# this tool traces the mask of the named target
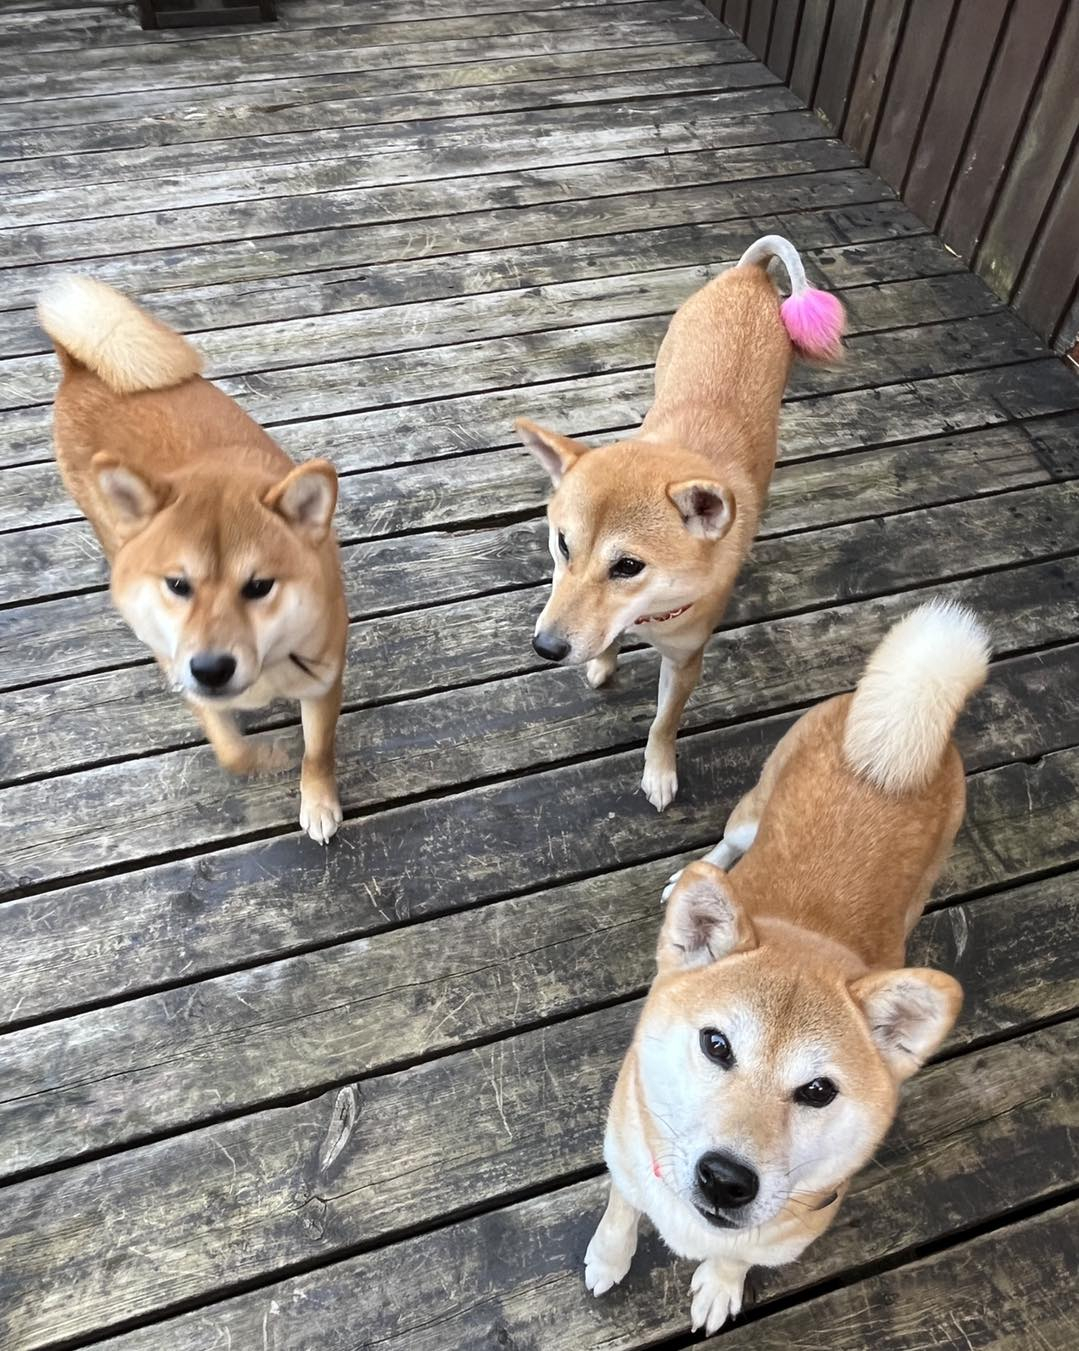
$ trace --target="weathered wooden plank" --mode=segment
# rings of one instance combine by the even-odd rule
[[[219,159],[208,146],[239,146],[240,140],[200,144],[197,151],[202,167],[198,173],[176,165],[148,175],[133,164],[113,180],[17,192],[6,200],[2,224],[13,229],[86,218],[87,189],[91,186],[98,218],[117,218],[158,211],[431,180],[465,180],[488,172],[551,167],[636,156],[687,152],[818,137],[821,128],[792,109],[794,96],[777,83],[769,87],[635,103],[590,105],[546,110],[540,119],[529,113],[506,113],[491,119],[456,118],[414,125],[405,123],[357,138],[347,128],[252,138],[250,160]]]
[[[1071,1276],[1079,1262],[1079,1204],[1074,1201],[1046,1213],[1015,1222],[936,1254],[770,1317],[761,1325],[735,1329],[729,1345],[734,1349],[752,1346],[757,1351],[780,1351],[796,1341],[806,1351],[859,1351],[868,1344],[880,1351],[907,1351],[913,1345],[957,1349],[984,1345],[1011,1351],[1037,1346],[1049,1351],[1064,1351],[1075,1343],[1077,1331]]]
[[[170,991],[8,1034],[0,1076],[0,1125],[6,1144],[5,1169],[17,1172],[123,1144],[319,1088],[334,1080],[362,1076],[512,1029],[643,993],[653,970],[658,891],[678,858],[484,909],[432,921],[434,928],[397,930],[202,982]],[[948,1049],[1070,1011],[1079,997],[1079,953],[1066,940],[1078,915],[1075,876],[1069,874],[929,916],[912,945],[911,964],[945,966],[978,996],[974,1009],[948,1043]]]
[[[284,1260],[322,1260],[464,1206],[476,1206],[596,1166],[602,1113],[637,1006],[628,1004],[378,1080],[352,1085],[295,1107],[220,1125],[6,1190],[4,1283],[9,1291],[8,1337],[29,1350],[55,1339],[73,1338],[231,1283],[265,1276]],[[839,1220],[794,1279],[804,1280],[815,1264],[851,1258],[851,1226],[858,1226],[858,1253],[875,1244],[898,1251],[956,1225],[972,1225],[1070,1183],[1075,1160],[1065,1134],[1076,1078],[1061,1082],[1061,1069],[1075,1064],[1076,1025],[1064,1024],[931,1068],[913,1080],[894,1135],[875,1165],[859,1178]],[[492,1311],[483,1300],[466,1299],[451,1321],[471,1324],[455,1345],[474,1347],[488,1341]],[[616,1320],[624,1299],[602,1306],[586,1294],[575,1270],[569,1318]],[[402,1320],[380,1284],[378,1321],[359,1314],[366,1336],[402,1332]],[[682,1326],[687,1315],[682,1281],[652,1312],[650,1322],[671,1317],[676,1297]],[[410,1320],[410,1347],[448,1346],[445,1324],[435,1342]],[[590,1341],[560,1318],[556,1335],[562,1347],[590,1345]],[[558,1269],[574,1267],[577,1243],[555,1247]],[[401,1168],[402,1127],[413,1120],[418,1126],[408,1138],[410,1168]],[[982,1160],[978,1187],[962,1186],[974,1158]],[[440,1302],[427,1300],[421,1312],[427,1329]],[[97,1252],[101,1234],[109,1236],[108,1266]],[[640,1254],[641,1276],[653,1269],[647,1253]],[[451,1268],[459,1286],[462,1261]]]
[[[488,390],[522,388],[514,412],[534,414],[534,400],[524,385],[650,366],[669,319],[665,313],[635,319],[467,342],[442,349],[438,363],[433,366],[426,351],[364,357],[305,367],[270,370],[222,379],[217,383],[263,424],[349,412]],[[993,314],[904,329],[901,343],[892,332],[869,332],[849,340],[847,364],[833,369],[795,367],[789,388],[790,399],[894,383],[1033,359],[1045,351],[1029,329],[1006,310]],[[894,288],[882,287],[865,301],[898,318],[903,316],[892,307]],[[13,375],[0,402],[13,404],[28,396]]]
[[[797,401],[784,410],[784,460],[846,452],[869,439],[901,442],[905,436],[936,436],[955,427],[984,427],[1007,418],[1043,415],[1061,407],[1079,407],[1079,384],[1057,361]],[[0,649],[0,686],[4,687],[145,660],[145,653],[100,591],[8,610],[3,621],[11,640]],[[382,414],[343,419],[331,453],[363,464],[401,446],[443,451],[463,432],[475,445],[509,440],[510,417],[521,401],[516,393],[433,404],[410,425],[413,409],[398,410],[397,420],[387,426]],[[425,606],[460,596],[461,559],[471,554],[487,560],[474,585],[485,590],[540,580],[547,565],[535,532],[527,526],[476,534],[464,541],[455,535],[403,546],[425,572],[421,582]],[[565,391],[544,390],[530,410],[542,420],[579,434],[607,418],[630,426],[640,419],[649,397],[643,373],[636,392],[609,380],[574,383]],[[537,506],[546,487],[515,447],[489,459],[494,492],[514,512]],[[433,514],[410,516],[413,526],[475,522],[476,511],[439,515],[437,502],[453,503],[458,490],[437,486],[438,467],[433,468],[429,499],[425,501],[419,475],[409,479],[410,494],[396,492],[397,473],[386,474],[381,511],[396,497],[398,513],[410,499]],[[1027,429],[1034,452],[1052,477],[1069,478],[1079,472],[1071,420],[1038,422]],[[856,487],[856,481],[872,480],[872,463],[852,468],[850,505],[856,513],[895,510],[914,489],[909,469],[896,481],[894,498],[887,495],[887,461],[880,462],[879,497],[864,497],[870,486]],[[837,520],[827,504],[842,495],[842,477],[826,488],[828,465],[820,465],[812,499],[822,506],[812,519],[818,525]],[[399,611],[416,597],[408,587],[392,596],[374,587],[370,602],[379,611]],[[1004,487],[1013,471],[994,457],[992,472]],[[534,570],[514,572],[521,557],[538,560]],[[785,476],[781,469],[771,494],[775,509]],[[311,446],[285,436],[285,444],[302,454]],[[353,597],[353,616],[363,616],[363,592]],[[960,483],[942,463],[942,486]],[[453,567],[429,566],[443,554]],[[459,469],[447,465],[447,485]],[[482,515],[490,514],[491,501],[482,501]],[[521,495],[506,498],[516,481]],[[100,554],[89,550],[83,567]],[[331,440],[322,424],[323,442]]]
[[[907,2],[875,5],[871,10],[861,57],[855,77],[843,132],[845,138],[863,159],[868,159],[879,122],[881,105],[887,86],[888,78],[907,11]]]
[[[958,4],[944,57],[944,77],[938,80],[930,101],[905,186],[904,197],[931,228],[936,226],[958,163],[964,139],[981,92],[1007,9],[1007,0],[984,0],[978,6]]]
[[[1009,10],[1002,39],[965,146],[963,163],[952,185],[940,223],[940,235],[964,258],[973,258],[983,233],[990,210],[1023,126],[1026,109],[1061,7],[1061,0],[1016,0]]]
[[[648,407],[651,366],[669,318],[666,313],[630,320],[463,343],[444,349],[437,367],[429,364],[423,351],[259,372],[219,380],[220,386],[267,426],[316,417],[319,452],[333,459],[342,435],[346,446],[360,424],[371,429],[376,421],[401,460],[445,453],[447,444],[465,451],[476,443],[458,417],[480,409],[486,417],[498,408],[504,428],[523,411],[537,418],[543,408],[579,402],[570,390],[589,376],[636,371],[622,386],[640,412],[592,425],[597,428],[632,425]],[[853,336],[848,343],[849,363],[833,369],[795,367],[789,388],[788,400],[872,387],[1033,360],[1045,353],[1039,341],[1008,312],[904,329],[902,343],[889,331]],[[16,441],[33,461],[48,458],[48,412],[43,404],[13,411],[5,429],[23,433]],[[875,324],[886,327],[902,294],[883,287],[862,302],[877,309]],[[301,457],[309,456],[313,438],[308,428],[284,432],[283,441],[297,445]],[[25,397],[14,377],[7,400]],[[372,418],[341,417],[368,412]]]
[[[569,1351],[597,1345],[625,1351],[687,1333],[690,1263],[677,1264],[645,1228],[632,1272],[613,1298],[597,1302],[585,1292],[581,1275],[584,1251],[605,1202],[606,1182],[597,1178],[285,1281],[102,1343],[111,1351],[203,1351],[215,1345],[253,1345],[267,1328],[280,1351],[304,1351],[313,1335],[325,1351],[353,1351],[357,1323],[394,1351],[462,1351],[508,1344],[525,1351]],[[985,1219],[974,1188],[959,1181],[964,1164],[978,1174],[980,1133],[943,1141],[945,1158],[917,1146],[920,1138],[939,1141],[927,1116],[934,1104],[921,1075],[909,1100],[905,1098],[894,1146],[885,1146],[884,1160],[910,1182],[908,1210],[897,1177],[895,1195],[886,1183],[854,1188],[833,1228],[796,1263],[768,1276],[766,1299],[838,1278],[882,1260],[902,1260],[922,1242],[946,1239],[953,1196],[963,1220]],[[1059,1254],[1071,1254],[1069,1238],[1050,1239],[1051,1255],[1027,1277],[1018,1264],[981,1256],[991,1238],[979,1239],[980,1253],[956,1280],[956,1291],[966,1290],[972,1269],[998,1284],[1001,1273],[1017,1273],[1014,1285],[985,1292],[979,1308],[959,1329],[972,1328],[972,1345],[999,1345],[993,1334],[1011,1326],[1011,1291],[1040,1289],[1018,1312],[1049,1302],[1054,1292],[1069,1291],[1068,1270],[1058,1267]],[[776,1314],[725,1332],[761,1345]],[[912,1333],[920,1345],[947,1347],[954,1322]],[[812,1316],[786,1332],[780,1348],[814,1336]],[[861,1331],[863,1304],[832,1332]],[[1009,1105],[1004,1111],[1021,1132],[1025,1109]],[[1071,1338],[1040,1343],[1064,1351]],[[896,1297],[892,1307],[905,1311],[909,1301]],[[1049,1130],[1054,1146],[1060,1143],[1059,1126]],[[993,1144],[987,1154],[995,1164],[999,1149]],[[1074,1215],[1064,1210],[1065,1222],[1074,1228]],[[958,1300],[946,1310],[968,1311]],[[1002,1343],[1017,1351],[1023,1340]]]
[[[220,36],[239,36],[260,30],[240,25],[233,26],[230,33],[193,27],[143,31],[125,9],[125,0],[110,0],[90,4],[46,3],[41,8],[66,10],[61,24],[53,14],[30,9],[19,14],[20,0],[8,0],[4,14],[5,41],[11,43],[11,50],[28,49],[35,52],[77,52],[91,61],[97,48],[162,42],[178,44],[181,56],[189,44]],[[393,0],[365,0],[361,17],[354,6],[335,9],[306,0],[291,5],[288,0],[277,0],[277,31],[283,35],[314,28],[354,25],[359,16],[366,24],[393,21],[403,35],[408,32],[400,20],[459,18],[484,12],[499,13],[499,4],[491,0],[482,7],[467,0],[415,0],[404,14]],[[536,0],[533,11],[592,7],[597,0]],[[633,3],[637,0],[604,0],[604,4]],[[587,26],[587,13],[581,19]]]
[[[379,24],[356,23],[293,34],[274,28],[204,36],[181,44],[166,41],[104,48],[86,56],[86,68],[92,70],[94,91],[99,94],[239,80],[255,81],[286,75],[330,73],[378,68],[391,63],[401,68],[434,60],[445,62],[475,58],[478,38],[488,56],[499,55],[510,38],[512,50],[530,52],[609,45],[713,40],[726,35],[716,21],[691,0],[673,0],[659,9],[652,3],[625,4],[618,1],[575,9],[469,14],[461,18]],[[74,71],[64,53],[16,53],[0,66],[0,76],[9,78],[7,101],[75,96],[85,93],[87,74]],[[606,29],[609,35],[597,38],[596,29]]]
[[[804,0],[790,79],[791,88],[805,104],[812,104],[833,6],[833,0]]]
[[[1073,147],[1069,163],[1059,182],[1056,196],[1043,222],[1027,267],[1014,294],[1015,309],[1040,332],[1053,334],[1066,313],[1073,293],[1062,294],[1061,279],[1079,281],[1072,244],[1074,222],[1079,214],[1079,153]]]
[[[158,865],[134,875],[105,878],[0,906],[0,939],[9,958],[0,1024],[41,1017],[69,1008],[212,973],[226,964],[243,965],[383,929],[400,919],[430,917],[526,888],[603,868],[619,868],[677,849],[710,847],[727,808],[747,785],[769,747],[763,743],[742,761],[716,755],[715,737],[682,744],[680,773],[700,790],[702,773],[708,780],[696,811],[682,811],[673,827],[624,802],[625,756],[586,771],[553,771],[530,784],[529,802],[547,801],[538,816],[557,842],[567,835],[563,812],[605,821],[604,841],[584,859],[560,843],[558,861],[551,858],[543,832],[521,835],[513,785],[476,795],[472,812],[460,812],[440,854],[435,843],[443,819],[426,806],[399,809],[408,822],[393,825],[394,812],[365,827],[360,847],[331,851],[319,869],[288,839],[237,846],[208,857]],[[1067,750],[975,774],[969,779],[967,820],[945,872],[942,895],[998,887],[1034,871],[1074,865],[1079,859],[1074,802],[1079,786],[1079,751]],[[407,882],[387,864],[376,876],[366,862],[394,846],[378,843],[388,823],[394,840],[410,840],[409,857],[419,854],[419,872]],[[1051,565],[1042,569],[1034,586],[1052,587]],[[497,869],[480,862],[489,850],[501,861]],[[987,752],[990,763],[1007,755],[999,745]],[[959,593],[978,604],[980,596],[968,589]],[[483,815],[499,827],[494,840]],[[606,832],[617,834],[607,856]],[[432,841],[429,861],[420,841]],[[717,759],[726,767],[716,776],[712,771]],[[498,844],[508,826],[505,852]]]
[[[176,329],[188,332],[433,302],[444,299],[704,263],[714,267],[734,261],[759,234],[755,220],[733,220],[634,229],[473,251],[447,256],[396,259],[363,267],[326,268],[316,272],[189,286],[161,276],[141,255],[132,255],[113,280]],[[827,277],[831,286],[935,277],[960,271],[961,263],[932,236],[924,234],[897,239],[887,237],[892,212],[882,209],[877,238],[852,246],[810,214],[796,213],[783,218],[787,233],[798,240],[804,261],[816,278]],[[8,311],[0,344],[0,355],[8,357],[50,350],[31,308]],[[837,169],[850,155],[833,141],[805,142],[811,153],[794,163],[798,170]],[[36,270],[44,287],[59,269],[48,266]],[[104,280],[97,265],[92,272]]]
[[[952,574],[957,564],[919,553],[916,542],[955,526],[978,531],[988,566],[1000,559],[1000,536],[1014,529],[1011,494],[999,502],[995,495],[1012,485],[1046,483],[1050,477],[1021,431],[1008,427],[998,439],[983,431],[959,443],[968,453],[949,466],[950,443],[936,444],[929,458],[923,445],[867,453],[847,469],[847,457],[781,470],[766,528],[727,624],[832,600],[833,552],[845,560],[884,550],[911,559],[911,571],[887,576],[887,582],[923,583]],[[423,597],[427,607],[352,626],[344,703],[351,707],[544,668],[527,641],[549,563],[544,530],[538,526],[477,530],[467,553],[460,538],[440,536],[441,556],[415,537],[372,549],[344,551],[348,596],[360,612],[393,599],[396,611]],[[165,687],[157,667],[145,662],[136,667],[10,691],[0,715],[0,781],[34,777],[157,749],[194,744],[202,739],[186,708]],[[473,512],[493,496],[503,509],[540,509],[544,489],[524,457],[497,455],[493,463],[510,471],[477,484]],[[422,478],[404,499],[391,488],[382,523],[387,535],[413,528],[411,511],[447,507],[454,511],[454,495],[444,493],[439,472],[425,494]],[[875,518],[882,510],[911,510],[921,494],[941,501],[993,493],[988,511],[952,510],[941,526],[932,510],[888,528]],[[520,588],[431,608],[429,585],[441,568],[462,592],[512,584]],[[873,568],[868,579],[857,572],[845,597],[868,593],[882,580]],[[1041,536],[1046,551],[1061,545],[1060,525]],[[279,710],[256,718],[255,726],[280,725]],[[1042,499],[1028,499],[1021,511],[1041,513]],[[783,532],[813,530],[813,534],[784,541]],[[764,579],[774,573],[779,580],[769,592]],[[847,520],[859,522],[845,529],[833,527]],[[965,554],[957,566],[969,569]]]
[[[0,153],[33,155],[127,147],[142,144],[209,139],[235,129],[236,120],[272,129],[296,130],[337,120],[358,100],[361,105],[379,95],[417,94],[425,106],[438,107],[435,96],[461,90],[464,97],[498,85],[555,80],[572,75],[654,71],[658,67],[681,68],[745,61],[751,57],[742,44],[732,40],[643,47],[614,47],[401,68],[390,66],[353,75],[280,78],[271,82],[213,84],[143,93],[93,96],[26,104],[0,104]]]
[[[849,2],[834,10],[821,60],[820,71],[813,103],[814,109],[837,133],[841,133],[851,93],[857,57],[870,6],[867,0]]]
[[[907,0],[907,13],[901,38],[891,66],[887,92],[869,163],[888,182],[897,187],[903,185],[913,154],[927,103],[933,90],[941,54],[951,22],[956,0]]]
[[[893,194],[864,169],[818,185],[812,201],[785,198],[766,207],[733,209],[716,185],[750,178],[783,176],[798,156],[781,137],[757,146],[735,147],[719,161],[714,154],[689,151],[668,157],[644,155],[548,169],[522,170],[326,192],[314,199],[304,194],[251,201],[245,208],[243,228],[229,207],[212,206],[159,215],[144,213],[128,223],[143,247],[128,265],[152,278],[153,250],[161,250],[158,261],[175,271],[175,284],[212,284],[272,275],[339,267],[490,247],[493,239],[511,245],[628,229],[718,221],[767,212],[878,204]],[[32,305],[44,274],[23,265],[116,253],[116,230],[107,218],[6,232],[2,237],[8,269],[1,274],[12,305]],[[118,281],[123,259],[101,265],[103,280]],[[905,212],[902,234],[925,233],[922,224]],[[185,251],[194,243],[203,246],[196,255]],[[787,185],[796,195],[801,185]]]
[[[623,682],[601,701],[587,694],[577,670],[556,669],[345,714],[339,728],[338,781],[346,813],[475,781],[529,770],[584,752],[605,753],[640,740],[654,708],[653,656],[638,652],[625,657]],[[293,820],[295,785],[276,778],[230,783],[206,749],[197,747],[10,787],[0,802],[0,890],[9,893],[151,856],[288,827]],[[843,685],[834,674],[822,689],[811,682],[815,665],[834,672],[832,653],[818,652],[816,639],[797,653],[788,643],[815,625],[843,623],[843,616],[829,615],[739,632],[737,639],[710,648],[706,676],[683,721],[686,729],[728,722],[733,716],[763,712],[766,699],[789,703],[821,696]],[[1014,635],[1036,614],[1040,625],[1021,647],[1049,641],[1048,630],[1063,624],[1062,638],[1074,637],[1070,610],[1063,617],[1032,597],[1015,615],[996,618],[1003,584],[986,597],[982,608]],[[894,559],[849,559],[840,548],[832,556],[838,594],[849,597],[872,575],[876,590],[888,575],[910,576]],[[1045,551],[1028,536],[1044,528],[1040,509],[1029,522],[1018,508],[1006,547],[1016,556]],[[1030,674],[1042,703],[1058,696],[1041,688],[1053,670],[1074,658],[1059,650],[1035,665]],[[781,597],[801,569],[761,571],[766,595]],[[936,562],[942,555],[912,530],[912,516],[902,516],[911,553]],[[730,645],[746,654],[758,639],[766,645],[767,660],[743,664],[726,660]],[[909,599],[882,599],[877,615],[896,614]],[[109,803],[110,830],[101,831],[102,803]],[[625,785],[627,798],[635,792],[636,773],[629,771]],[[970,534],[946,535],[958,551]],[[460,727],[470,727],[469,740],[461,741]],[[1035,734],[1026,714],[1026,735]]]
[[[775,12],[767,54],[766,63],[785,83],[789,82],[803,6],[802,0],[777,0]]]
[[[216,104],[193,115],[186,109],[170,117],[153,114],[134,121],[83,124],[82,130],[70,127],[4,134],[0,147],[0,162],[17,161],[4,167],[10,183],[46,187],[61,184],[58,165],[73,169],[75,182],[109,182],[115,156],[151,145],[173,148],[164,164],[172,168],[187,159],[198,171],[200,144],[208,141],[214,158],[238,126],[257,127],[259,137],[319,131],[333,127],[347,127],[357,138],[382,125],[433,119],[495,115],[527,109],[533,116],[549,108],[619,99],[654,98],[661,94],[710,94],[728,90],[760,87],[772,81],[737,43],[721,48],[719,62],[701,61],[696,45],[680,49],[698,58],[689,61],[667,60],[668,46],[577,55],[577,70],[562,78],[551,77],[410,91],[397,70],[384,72],[396,80],[385,92],[295,104],[275,90],[273,103],[262,92],[260,101],[222,111]],[[260,85],[242,85],[240,90],[262,90]],[[36,169],[43,169],[39,184]]]
[[[396,305],[211,331],[198,336],[197,344],[207,357],[207,375],[226,386],[229,377],[245,377],[230,392],[264,382],[267,372],[294,369],[302,359],[302,369],[393,354],[390,361],[399,363],[402,352],[422,352],[520,335],[556,343],[560,331],[587,340],[590,327],[668,317],[684,299],[715,276],[720,266],[709,262],[688,267],[662,268],[457,297],[404,306]],[[1004,305],[980,280],[965,272],[846,289],[841,264],[836,270],[837,289],[845,304],[852,337],[900,327],[987,315]],[[9,406],[43,404],[51,401],[57,384],[57,360],[50,354],[12,358],[0,364],[4,389],[0,401]],[[382,403],[394,402],[392,386],[382,388]],[[636,348],[632,346],[626,364],[633,364]],[[321,371],[307,382],[321,385]]]

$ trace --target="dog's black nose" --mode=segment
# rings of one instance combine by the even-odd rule
[[[236,672],[236,660],[229,653],[211,652],[202,652],[193,656],[189,663],[192,676],[199,685],[207,689],[217,690],[225,686]]]
[[[531,642],[536,653],[548,661],[557,662],[565,658],[570,650],[570,644],[563,639],[547,633],[537,632]]]
[[[701,1156],[696,1165],[696,1177],[698,1185],[711,1204],[722,1209],[738,1209],[746,1206],[756,1197],[759,1187],[759,1177],[753,1170],[726,1153],[710,1152]]]

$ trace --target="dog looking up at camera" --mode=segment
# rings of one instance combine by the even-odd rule
[[[337,473],[324,459],[297,465],[235,402],[200,376],[202,360],[188,341],[110,288],[87,278],[65,277],[41,297],[38,319],[56,348],[63,372],[53,414],[56,457],[65,485],[95,531],[110,564],[112,601],[198,717],[223,768],[240,774],[279,769],[283,764],[276,748],[243,738],[232,710],[260,707],[279,697],[299,700],[305,745],[301,774],[300,826],[320,844],[332,837],[342,819],[335,776],[335,733],[341,700],[347,617],[336,541],[331,526],[337,498]]]
[[[612,1182],[608,1208],[586,1252],[586,1287],[599,1296],[626,1275],[635,1249],[639,1215],[647,1214],[673,1252],[699,1261],[691,1285],[691,1322],[711,1334],[740,1310],[748,1268],[789,1264],[834,1220],[849,1181],[881,1142],[895,1115],[900,1085],[940,1046],[958,1014],[963,992],[951,975],[904,966],[906,941],[947,858],[964,813],[966,780],[951,729],[966,699],[986,678],[988,637],[973,615],[957,606],[930,604],[914,611],[891,630],[873,654],[855,692],[818,705],[793,725],[769,756],[756,786],[736,805],[717,848],[672,879],[657,951],[658,971],[615,1088],[604,1145]]]
[[[793,356],[829,361],[840,357],[845,313],[835,296],[809,288],[799,253],[785,238],[767,235],[751,246],[738,263],[691,296],[675,314],[660,348],[655,371],[655,400],[636,435],[595,449],[521,418],[516,424],[527,446],[548,471],[555,488],[548,505],[550,548],[555,566],[551,595],[536,624],[533,645],[538,655],[553,662],[585,663],[589,685],[601,687],[615,671],[620,637],[628,631],[661,653],[658,709],[648,737],[642,788],[657,811],[665,809],[677,792],[675,738],[684,706],[700,675],[704,647],[725,610],[737,573],[755,535],[776,459],[778,415]],[[773,257],[783,264],[792,287],[783,304],[767,270]]]

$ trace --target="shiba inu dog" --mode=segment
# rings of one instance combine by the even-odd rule
[[[656,648],[661,656],[658,709],[648,737],[642,787],[650,802],[662,812],[677,792],[675,737],[684,706],[699,678],[705,645],[724,611],[737,574],[755,534],[776,459],[778,414],[794,354],[826,360],[839,356],[845,314],[835,296],[809,288],[797,249],[780,236],[766,236],[750,247],[738,264],[691,296],[675,314],[657,356],[654,402],[635,436],[594,449],[523,419],[516,423],[525,443],[547,470],[556,488],[548,504],[549,544],[555,567],[551,595],[537,622],[533,642],[537,654],[553,662],[585,663],[589,685],[601,687],[615,671],[620,637],[627,631]],[[766,269],[772,257],[782,261],[793,291],[783,305]]]
[[[90,522],[111,566],[111,594],[115,605],[198,717],[222,766],[239,774],[282,768],[278,751],[243,738],[232,710],[259,707],[280,696],[300,700],[305,747],[301,775],[300,824],[314,840],[325,844],[342,821],[335,776],[335,731],[340,707],[347,619],[337,548],[331,525],[337,497],[337,473],[324,459],[297,465],[231,399],[200,376],[201,358],[186,340],[104,284],[69,276],[40,298],[38,315],[59,356],[63,377],[55,400],[54,439],[59,468],[70,494]]]
[[[740,1310],[746,1273],[752,1265],[779,1266],[794,1260],[833,1221],[850,1180],[882,1140],[896,1113],[898,1088],[941,1045],[960,1009],[962,988],[944,972],[903,967],[905,944],[951,848],[966,805],[963,766],[950,734],[963,702],[984,680],[989,655],[986,635],[972,615],[956,606],[931,605],[916,610],[892,629],[873,655],[855,693],[824,702],[800,719],[777,744],[756,785],[737,805],[715,850],[672,878],[657,953],[658,971],[615,1088],[604,1146],[612,1181],[609,1205],[586,1253],[586,1286],[598,1296],[626,1276],[635,1248],[639,1215],[647,1214],[675,1253],[699,1260],[691,1286],[691,1325],[713,1332]]]

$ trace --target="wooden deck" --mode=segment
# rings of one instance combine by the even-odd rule
[[[0,634],[0,1344],[7,1351],[103,1344],[121,1351],[611,1351],[688,1345],[688,1270],[645,1241],[626,1287],[597,1302],[584,1292],[580,1259],[602,1205],[601,1132],[606,1099],[651,969],[662,880],[716,839],[725,813],[797,710],[849,685],[885,624],[927,595],[964,597],[992,621],[997,654],[991,682],[960,728],[971,777],[969,818],[913,953],[960,976],[969,1004],[943,1055],[911,1085],[897,1126],[831,1230],[797,1266],[762,1279],[760,1299],[723,1345],[839,1351],[1076,1346],[1077,1060],[1076,872],[1079,861],[1079,381],[695,1],[282,0],[276,28],[143,34],[115,3],[12,0],[0,16],[3,221],[0,248]],[[346,824],[326,851],[297,834],[296,778],[229,782],[107,599],[105,566],[51,466],[47,419],[56,369],[30,308],[43,281],[75,267],[126,288],[198,340],[214,376],[297,455],[328,454],[343,474],[339,525],[353,627],[339,758]],[[630,654],[611,693],[590,693],[579,670],[544,669],[527,641],[549,567],[541,521],[545,477],[515,443],[510,419],[521,413],[588,437],[635,425],[648,402],[651,362],[669,313],[692,288],[767,229],[786,232],[848,307],[853,334],[843,369],[795,373],[767,522],[683,726],[680,798],[659,817],[636,791],[657,673],[650,653]],[[287,709],[263,720],[298,737]]]

